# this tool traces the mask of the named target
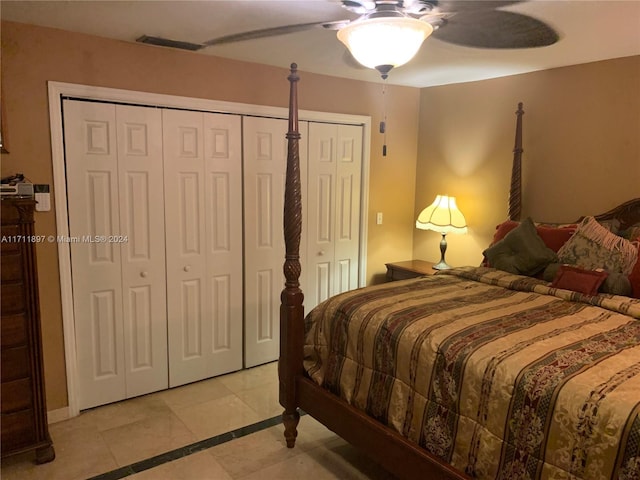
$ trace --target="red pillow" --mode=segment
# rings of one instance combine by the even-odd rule
[[[538,226],[535,228],[547,247],[557,252],[571,237],[575,233],[577,226],[556,227],[558,228]]]
[[[546,246],[556,252],[564,245],[575,232],[578,226],[574,224],[559,227],[543,226],[537,225],[536,230],[538,234],[542,239]],[[519,222],[508,220],[497,226],[496,231],[494,235],[492,244],[494,244],[503,238],[512,230],[519,225]]]
[[[492,244],[494,244],[506,236],[507,233],[519,225],[519,222],[514,221],[508,220],[496,226],[496,231],[493,238]]]
[[[580,268],[567,265],[561,265],[551,285],[551,287],[575,291],[589,295],[596,295],[600,286],[608,276],[608,272],[600,271],[585,270]]]

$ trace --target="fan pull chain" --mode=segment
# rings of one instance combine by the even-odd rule
[[[387,107],[386,102],[386,79],[383,75],[383,85],[382,89],[383,107],[382,120],[380,123],[380,130],[379,128],[380,133],[384,135],[383,140],[383,144],[382,155],[386,157],[387,154],[386,133]]]

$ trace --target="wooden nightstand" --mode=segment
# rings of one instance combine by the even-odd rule
[[[386,264],[387,270],[386,277],[388,281],[392,281],[413,278],[428,275],[432,275],[438,271],[433,268],[434,263],[421,260],[408,260],[410,261],[405,261]]]

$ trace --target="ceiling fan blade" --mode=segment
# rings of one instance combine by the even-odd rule
[[[203,42],[203,46],[213,46],[226,44],[234,42],[257,39],[293,33],[318,28],[337,29],[344,24],[349,23],[349,20],[343,20],[339,21],[335,21],[315,22],[299,24],[281,26],[262,29],[233,34],[220,37]]]
[[[444,26],[433,33],[433,37],[439,40],[458,45],[470,47],[494,49],[515,49],[541,47],[554,44],[559,40],[559,36],[555,30],[543,22],[528,16],[504,11],[490,10],[488,11],[460,12],[449,18]]]

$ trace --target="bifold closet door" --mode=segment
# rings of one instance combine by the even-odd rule
[[[164,221],[162,171],[161,114],[156,109],[89,102],[65,100],[63,104],[69,221],[76,341],[78,360],[80,410],[167,388],[167,358]]]
[[[280,294],[284,286],[283,266],[285,253],[283,227],[284,190],[285,183],[287,154],[286,134],[288,129],[288,120],[256,117],[244,117],[243,122],[244,166],[245,267],[245,368],[276,360],[279,355],[279,320]],[[306,122],[300,122],[300,158],[303,198],[306,190]]]
[[[310,122],[309,127],[309,151],[306,213],[307,225],[307,247],[306,276],[305,307],[307,311],[329,297],[358,287],[360,230],[360,209],[363,127],[354,125],[342,125]]]
[[[242,368],[242,180],[241,121],[239,116],[174,110],[163,110],[164,169],[167,277],[167,300],[169,343],[169,383],[171,387],[218,375]]]

